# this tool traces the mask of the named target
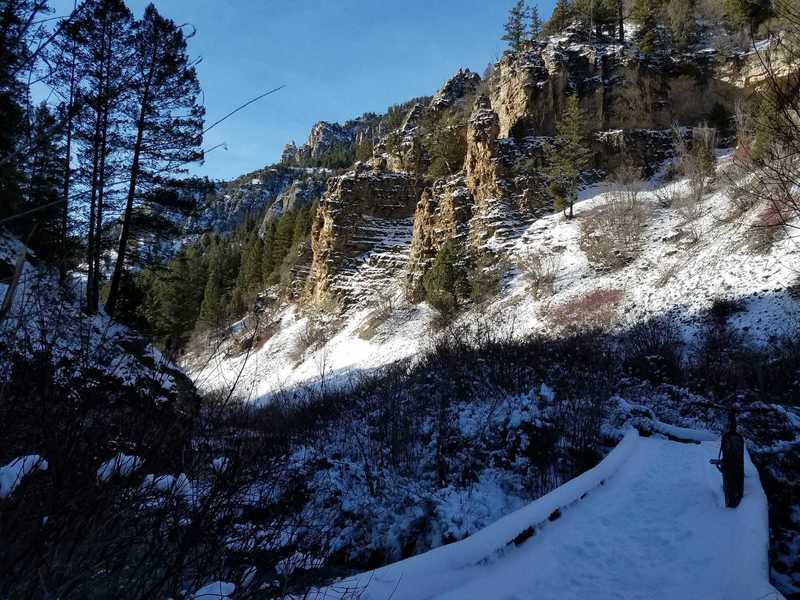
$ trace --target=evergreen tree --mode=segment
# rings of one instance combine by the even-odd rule
[[[546,173],[550,192],[554,197],[556,210],[565,210],[569,208],[568,218],[573,218],[573,206],[576,199],[583,171],[589,166],[592,154],[586,140],[587,120],[579,106],[577,97],[573,95],[568,97],[563,111],[556,125],[556,134],[553,141],[546,148]]]
[[[269,283],[277,283],[280,279],[280,267],[292,248],[294,233],[294,227],[297,214],[297,211],[291,210],[285,211],[278,221],[270,253],[270,259],[272,262],[272,268],[270,275]]]
[[[95,312],[99,303],[100,258],[104,250],[102,235],[104,210],[110,200],[110,182],[121,175],[118,155],[125,150],[123,131],[126,121],[124,113],[133,79],[133,21],[131,13],[121,0],[86,0],[72,25],[62,30],[64,35],[70,36],[75,48],[76,80],[81,83],[78,92],[87,108],[76,122],[76,136],[82,144],[80,159],[84,162],[81,170],[86,174],[85,184],[89,191],[89,217],[86,259],[88,264],[87,293],[87,308],[90,313]]]
[[[170,263],[166,269],[157,271],[146,270],[141,273],[139,285],[145,289],[145,300],[139,309],[143,320],[147,322],[153,335],[169,350],[177,350],[187,341],[196,324],[204,296],[207,280],[207,260],[196,246],[190,246]]]
[[[362,138],[356,143],[355,150],[355,160],[365,162],[371,159],[373,155],[373,143],[371,137],[365,133]]]
[[[27,190],[23,210],[39,209],[27,217],[18,221],[25,231],[35,231],[29,242],[40,258],[51,259],[61,248],[61,210],[58,202],[61,197],[61,187],[63,179],[64,155],[63,139],[60,135],[56,117],[49,109],[44,102],[35,109],[30,127],[27,173]]]
[[[583,28],[588,31],[592,31],[598,35],[602,35],[606,31],[614,32],[616,25],[617,16],[615,0],[575,0],[573,4],[573,13],[579,20]]]
[[[223,265],[219,260],[215,260],[209,264],[208,276],[198,317],[197,325],[201,330],[216,329],[222,325],[224,317],[224,306],[223,302],[224,286],[222,269]]]
[[[240,272],[240,287],[244,297],[248,297],[261,291],[263,284],[263,277],[262,279],[264,249],[262,240],[256,235],[252,235],[251,239],[246,246],[242,256],[242,264]]]
[[[526,23],[527,11],[524,0],[518,0],[511,9],[509,13],[508,19],[504,27],[505,32],[501,39],[509,44],[510,49],[514,52],[518,52],[522,49],[523,43],[527,34],[527,27]]]
[[[32,69],[31,53],[29,49],[29,44],[34,33],[32,25],[46,8],[46,3],[40,0],[6,0],[0,4],[0,218],[8,217],[18,212],[23,182],[22,159],[26,153],[23,147],[23,137],[27,128],[24,108],[27,98],[27,87],[23,79]]]
[[[570,0],[557,0],[550,18],[544,26],[544,32],[550,35],[558,34],[562,32],[572,21],[574,14],[573,6]]]
[[[198,148],[201,141],[204,110],[200,103],[200,89],[195,69],[188,56],[186,40],[182,30],[172,21],[161,16],[151,3],[146,9],[143,19],[135,24],[134,49],[135,61],[132,100],[129,107],[128,116],[135,129],[127,195],[113,276],[106,308],[109,314],[113,314],[125,261],[134,201],[140,179],[146,183],[162,172],[180,170],[187,163],[201,158]]]
[[[661,5],[660,0],[634,0],[632,11],[633,18],[639,23],[640,27],[637,33],[637,39],[640,49],[646,53],[651,53],[655,51],[658,38],[658,18]]]
[[[74,146],[75,125],[84,109],[79,93],[81,85],[78,64],[77,32],[73,31],[75,24],[71,22],[66,24],[60,34],[55,36],[50,45],[45,48],[45,61],[51,66],[47,80],[52,89],[61,95],[62,101],[59,106],[59,117],[63,123],[64,149],[61,191],[61,256],[59,262],[60,281],[65,282],[68,264],[68,252],[70,225],[70,197],[73,181],[72,159]],[[77,11],[77,0],[73,0],[75,9]]]
[[[543,25],[537,5],[534,4],[529,10],[530,19],[529,34],[531,40],[536,40],[540,38],[543,30]]]
[[[298,213],[294,225],[292,247],[299,247],[306,239],[310,233],[313,222],[313,217],[316,212],[316,202],[311,205],[298,209]]]
[[[723,8],[728,25],[733,30],[744,30],[749,33],[755,31],[759,25],[769,18],[772,13],[772,2],[769,0],[723,0]]]
[[[695,10],[695,4],[694,0],[670,0],[666,7],[666,13],[668,18],[674,44],[680,49],[686,49],[694,38],[696,29]]]
[[[423,148],[431,160],[425,177],[430,181],[456,173],[463,167],[467,151],[466,124],[440,122],[431,125],[429,134],[423,138]]]
[[[463,299],[469,295],[470,289],[466,258],[460,244],[455,239],[449,239],[439,250],[430,269],[425,275],[422,282],[427,301],[444,315],[449,316],[453,314]]]
[[[624,42],[625,37],[624,30],[624,0],[611,0],[614,10],[616,14],[618,34],[618,40],[620,43]]]
[[[268,285],[271,281],[272,274],[275,269],[277,263],[274,252],[275,238],[277,227],[277,219],[270,219],[265,225],[263,239],[264,253],[262,259],[262,281],[264,285]]]
[[[750,158],[758,165],[764,164],[770,157],[770,150],[777,141],[776,123],[780,123],[782,118],[781,111],[781,96],[771,89],[767,89],[758,99],[754,109],[753,119],[754,123],[753,139],[750,149]]]

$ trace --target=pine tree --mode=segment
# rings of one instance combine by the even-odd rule
[[[106,308],[109,314],[113,314],[125,261],[134,201],[140,179],[146,182],[163,172],[180,170],[186,163],[197,160],[201,157],[198,147],[201,141],[204,110],[200,104],[200,89],[195,69],[188,56],[186,40],[182,30],[172,21],[161,16],[151,3],[146,9],[143,19],[136,23],[134,40],[136,76],[129,118],[135,125],[135,130],[127,196],[117,253],[117,257]]]
[[[213,329],[220,327],[223,322],[224,309],[223,304],[223,278],[221,270],[221,263],[215,262],[209,266],[209,272],[207,282],[204,291],[203,299],[198,316],[197,326],[202,330]]]
[[[89,189],[89,221],[86,257],[88,265],[87,294],[87,310],[91,313],[96,312],[99,301],[100,258],[104,250],[103,237],[103,222],[104,210],[110,201],[111,188],[108,184],[121,174],[116,156],[125,149],[122,133],[125,121],[124,109],[129,99],[130,86],[134,78],[131,48],[133,44],[133,21],[131,13],[121,0],[86,0],[79,15],[63,32],[74,41],[77,79],[81,86],[78,92],[88,109],[76,123],[76,135],[82,145],[80,158],[85,162],[82,169],[87,175],[86,185]]]
[[[529,8],[530,21],[529,32],[530,39],[535,41],[540,38],[543,29],[543,25],[538,8],[535,4]]]
[[[140,284],[145,290],[145,300],[139,309],[142,317],[149,325],[153,335],[169,350],[177,350],[185,343],[196,326],[207,283],[207,260],[196,246],[189,246],[186,250],[173,260],[166,269],[157,271],[146,270],[142,272]]]
[[[544,26],[544,32],[551,35],[558,34],[562,32],[572,21],[574,14],[573,6],[570,0],[557,0],[550,18]]]
[[[68,264],[71,204],[70,197],[73,181],[73,173],[72,162],[76,124],[85,108],[78,92],[81,88],[80,73],[78,67],[78,35],[74,30],[74,24],[70,23],[54,37],[52,43],[45,48],[45,60],[50,67],[47,83],[63,97],[59,107],[59,117],[63,125],[63,133],[65,145],[63,160],[61,192],[61,230],[59,271],[62,284],[66,279]],[[74,10],[77,10],[77,0],[74,0]]]
[[[65,151],[62,138],[59,134],[56,117],[49,109],[45,102],[35,108],[29,134],[30,144],[26,177],[27,181],[24,210],[37,209],[35,213],[18,221],[25,231],[35,231],[28,243],[40,258],[50,259],[61,250],[61,211],[58,202],[61,197],[61,188],[63,177],[64,160],[63,156]]]
[[[694,0],[670,0],[666,7],[666,13],[668,18],[674,44],[680,49],[686,49],[694,37],[696,28]]]
[[[771,89],[767,89],[758,99],[753,112],[754,127],[752,143],[750,149],[750,157],[758,166],[765,165],[771,157],[771,150],[778,138],[776,125],[782,122],[781,105],[781,96]]]
[[[272,275],[277,263],[274,250],[275,241],[275,237],[277,229],[277,219],[270,219],[265,225],[263,238],[262,238],[264,250],[262,261],[262,281],[264,285],[268,285],[271,281]]]
[[[313,221],[313,216],[315,212],[316,203],[299,209],[295,222],[293,231],[292,242],[292,247],[299,247],[305,240],[310,232]]]
[[[618,34],[618,42],[623,43],[625,39],[624,28],[624,0],[613,0],[613,7],[616,14]]]
[[[562,114],[556,124],[556,134],[553,141],[546,147],[546,173],[550,192],[554,197],[556,210],[565,210],[569,208],[568,218],[573,218],[573,207],[581,180],[582,173],[589,165],[593,153],[586,142],[587,120],[579,106],[577,97],[573,95],[568,97]]]
[[[632,14],[633,18],[639,23],[640,27],[637,33],[637,39],[640,49],[646,53],[651,53],[655,51],[658,38],[658,17],[660,9],[661,0],[635,0],[633,5]]]
[[[524,0],[517,0],[516,4],[512,7],[509,13],[508,19],[504,27],[505,33],[501,39],[509,44],[510,49],[514,52],[519,52],[522,48],[527,32],[527,26],[525,22],[527,15],[527,10]]]
[[[605,30],[613,31],[615,29],[617,16],[616,7],[614,3],[617,0],[575,0],[573,4],[573,9],[574,13],[578,18],[583,28],[588,31],[592,31],[598,35],[602,35]]]
[[[270,253],[271,268],[269,283],[277,283],[280,279],[280,267],[292,248],[295,221],[298,211],[290,210],[285,212],[278,221]]]
[[[262,240],[256,235],[252,235],[252,239],[248,243],[243,253],[240,274],[240,287],[245,298],[257,293],[261,290],[263,283],[262,275],[263,271],[263,263],[264,249]]]
[[[8,217],[18,212],[23,182],[22,163],[26,153],[23,144],[23,137],[27,127],[24,108],[27,98],[27,87],[23,80],[32,69],[29,43],[34,33],[31,25],[46,8],[46,3],[36,0],[8,0],[0,4],[0,218]]]
[[[723,0],[723,8],[728,25],[733,30],[745,30],[747,33],[754,32],[757,27],[772,15],[772,2],[769,0]]]
[[[463,299],[469,295],[470,287],[466,264],[466,258],[460,245],[455,239],[449,239],[439,250],[430,269],[425,275],[422,282],[426,295],[426,300],[444,315],[449,316],[453,314]]]

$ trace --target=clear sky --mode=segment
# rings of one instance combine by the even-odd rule
[[[198,69],[204,93],[209,124],[245,101],[267,90],[285,84],[286,88],[243,110],[207,135],[206,148],[225,141],[229,150],[219,149],[208,155],[205,164],[192,170],[198,174],[228,179],[277,161],[284,144],[290,141],[304,142],[312,125],[319,120],[343,121],[368,111],[383,112],[389,105],[433,92],[462,65],[482,74],[486,66],[501,55],[505,44],[499,40],[512,0],[365,0],[153,0],[160,12],[179,23],[190,22],[198,31],[190,43],[191,54],[204,58]],[[50,0],[59,15],[72,9],[73,0]],[[135,15],[140,17],[148,0],[126,0]],[[535,0],[542,15],[549,15],[555,0]]]

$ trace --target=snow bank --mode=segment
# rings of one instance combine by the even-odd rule
[[[232,583],[219,581],[215,581],[202,587],[194,593],[191,597],[194,600],[228,600],[235,591],[235,585]]]
[[[39,455],[28,455],[17,458],[8,464],[0,468],[0,498],[8,498],[25,476],[38,470],[45,471],[48,469],[48,463]]]
[[[501,600],[532,598],[539,600],[628,599],[670,600],[677,598],[712,600],[781,599],[781,595],[769,584],[767,502],[756,470],[747,455],[744,498],[737,509],[725,508],[720,474],[708,461],[718,453],[718,441],[687,444],[656,438],[640,438],[632,429],[609,456],[592,470],[463,541],[336,583],[326,591],[328,597],[338,597],[345,591],[365,600],[416,600],[482,598]],[[545,519],[553,521],[540,528],[529,529]],[[580,498],[572,508],[562,509]],[[512,545],[507,542],[522,533]]]
[[[335,584],[326,593],[333,597],[343,589],[366,589],[365,599],[389,598],[399,582],[414,581],[415,597],[423,598],[432,597],[452,587],[454,572],[499,557],[518,536],[547,520],[555,512],[573,503],[611,477],[636,450],[639,440],[638,432],[630,428],[619,444],[596,466],[535,501],[464,540],[438,548],[417,556]]]
[[[155,490],[187,499],[191,498],[194,494],[193,486],[188,478],[185,474],[179,474],[178,476],[146,474],[141,488]]]
[[[132,455],[127,455],[123,453],[118,453],[115,457],[103,463],[97,470],[97,478],[101,481],[107,481],[113,476],[118,475],[122,477],[126,477],[132,474],[142,466],[144,460],[139,457]]]
[[[719,437],[718,434],[705,430],[699,430],[671,425],[654,419],[652,422],[653,430],[676,440],[700,442],[716,441]]]

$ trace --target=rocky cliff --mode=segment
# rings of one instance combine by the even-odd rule
[[[222,185],[212,194],[206,196],[205,201],[188,220],[185,227],[186,232],[199,233],[207,231],[226,232],[230,231],[243,221],[247,215],[256,215],[266,211],[265,218],[269,219],[280,215],[285,210],[289,210],[310,204],[321,196],[326,181],[333,174],[327,169],[274,166],[265,168]]]
[[[305,299],[320,301],[340,289],[347,299],[345,279],[354,273],[354,263],[365,260],[381,237],[378,218],[384,220],[394,242],[409,237],[407,249],[392,251],[391,274],[403,266],[409,298],[420,299],[420,280],[442,245],[450,238],[461,239],[472,253],[501,253],[509,238],[549,207],[542,171],[544,142],[551,136],[568,95],[576,95],[589,123],[597,177],[625,163],[635,163],[648,176],[672,153],[672,125],[691,127],[718,113],[732,113],[737,99],[741,98],[754,78],[750,55],[724,55],[712,48],[695,47],[693,51],[671,56],[642,54],[634,43],[594,36],[569,28],[563,34],[532,43],[521,52],[508,52],[489,70],[486,82],[470,70],[458,70],[429,101],[409,104],[404,118],[380,136],[369,164],[330,181],[314,223],[313,256]],[[342,143],[352,143],[370,120],[362,118],[345,126],[319,123],[304,146],[287,150],[288,160],[311,156]],[[461,163],[447,175],[431,178],[428,173],[432,160],[430,139],[440,127],[463,133]],[[414,225],[398,225],[405,220]]]
[[[716,104],[733,111],[738,89],[720,75],[729,66],[734,58],[722,56],[710,47],[692,53],[667,56],[642,54],[635,45],[597,37],[590,39],[578,29],[568,29],[562,34],[533,45],[524,52],[505,54],[495,66],[491,91],[492,106],[499,116],[500,136],[520,138],[530,135],[551,135],[566,94],[576,93],[594,131],[614,130],[665,129],[676,123],[691,125],[707,118]]]
[[[405,260],[403,253],[410,240],[411,222],[420,192],[418,179],[413,174],[381,171],[360,163],[348,173],[331,179],[319,206],[312,232],[313,260],[307,286],[306,298],[317,303],[335,299],[347,301],[352,277],[363,275],[363,270],[376,263],[384,263],[387,268],[404,266]]]

